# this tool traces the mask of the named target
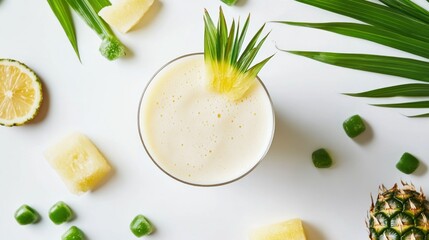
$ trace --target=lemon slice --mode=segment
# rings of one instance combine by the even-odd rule
[[[104,20],[112,27],[123,33],[128,32],[131,28],[137,24],[150,7],[153,4],[154,0],[121,0],[116,3],[110,6],[105,7],[98,12],[99,16]]]
[[[14,126],[21,125],[33,119],[37,114],[41,104],[43,96],[42,95],[42,86],[40,80],[32,70],[22,63],[9,59],[0,59],[0,125],[9,126]]]

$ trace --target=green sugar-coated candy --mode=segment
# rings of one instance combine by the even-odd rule
[[[365,131],[366,129],[365,123],[359,115],[355,115],[347,119],[343,122],[343,127],[347,135],[351,138],[357,137],[359,135]]]
[[[396,166],[397,169],[406,174],[410,174],[412,173],[418,168],[419,164],[419,160],[408,152],[405,152],[397,163]]]
[[[36,210],[27,205],[22,205],[21,207],[16,210],[15,215],[14,215],[17,222],[21,225],[26,225],[35,223],[40,219],[40,215],[38,214]]]
[[[142,215],[137,215],[132,221],[130,225],[130,230],[132,231],[135,236],[140,237],[151,234],[154,230],[154,228],[147,218]]]
[[[222,2],[226,3],[226,4],[231,6],[235,4],[236,4],[237,0],[222,0]]]
[[[85,239],[85,235],[84,234],[80,229],[75,226],[73,226],[69,229],[63,234],[61,239],[64,240],[83,240]]]
[[[53,223],[58,224],[56,225],[66,222],[70,221],[73,217],[73,213],[69,206],[65,203],[61,201],[53,205],[49,211],[49,217]]]
[[[312,159],[313,163],[316,168],[329,168],[332,164],[332,160],[329,154],[326,150],[322,148],[317,150],[312,153]]]

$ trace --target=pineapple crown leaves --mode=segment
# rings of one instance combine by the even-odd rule
[[[204,17],[204,58],[207,65],[212,76],[212,86],[221,92],[227,92],[236,86],[243,87],[242,82],[255,79],[258,73],[273,56],[268,57],[251,67],[253,61],[270,33],[267,34],[260,39],[262,33],[264,29],[265,24],[259,29],[242,51],[243,45],[249,25],[250,19],[250,13],[248,16],[241,30],[240,27],[240,21],[233,20],[229,30],[222,8],[219,8],[219,21],[215,24],[207,10],[205,10]],[[250,84],[247,84],[243,92],[250,88]],[[236,98],[242,97],[242,93],[241,95]]]

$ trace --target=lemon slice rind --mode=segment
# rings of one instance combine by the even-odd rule
[[[26,65],[18,61],[11,59],[0,59],[0,68],[4,69],[0,69],[0,92],[0,115],[0,125],[7,126],[9,127],[22,125],[35,118],[39,111],[43,98],[42,89],[42,85],[40,80],[38,76]],[[20,84],[20,79],[10,79],[13,77],[8,70],[10,68],[15,68],[19,70],[19,73],[14,74],[19,78],[23,74],[27,76],[31,80],[31,84],[25,89],[19,89],[25,92],[30,91],[34,93],[32,96],[24,96],[27,97],[32,97],[32,104],[25,107],[29,109],[24,114],[16,115],[17,110],[13,106],[12,100],[6,98],[9,94],[13,94],[14,90],[18,89],[10,89],[15,87]],[[15,112],[15,117],[5,118],[4,115],[5,111],[9,113],[11,111]],[[19,110],[23,111],[22,109]]]

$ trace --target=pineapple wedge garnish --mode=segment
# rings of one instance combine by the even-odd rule
[[[232,22],[230,29],[228,29],[222,9],[220,8],[218,23],[215,25],[207,11],[205,11],[204,20],[205,24],[204,39],[204,55],[208,77],[210,81],[210,85],[213,90],[220,93],[225,94],[232,100],[240,100],[257,80],[257,75],[272,56],[265,59],[251,67],[250,66],[268,36],[268,34],[258,42],[258,40],[265,26],[261,27],[245,48],[241,54],[240,53],[249,24],[250,14],[248,17],[240,33],[240,23],[238,22],[236,28],[235,21]]]
[[[139,22],[140,20],[152,5],[155,0],[121,0],[113,4],[113,5],[105,7],[99,11],[98,15],[104,20],[112,27],[123,33],[127,32]]]
[[[77,194],[83,193],[92,190],[98,186],[104,181],[111,171],[111,167],[104,157],[92,142],[84,135],[78,133],[74,133],[59,142],[50,148],[45,153],[45,157],[50,164],[56,171],[71,192]]]
[[[265,226],[255,230],[250,237],[251,240],[306,240],[306,239],[301,219],[292,219],[287,221],[267,226]]]

